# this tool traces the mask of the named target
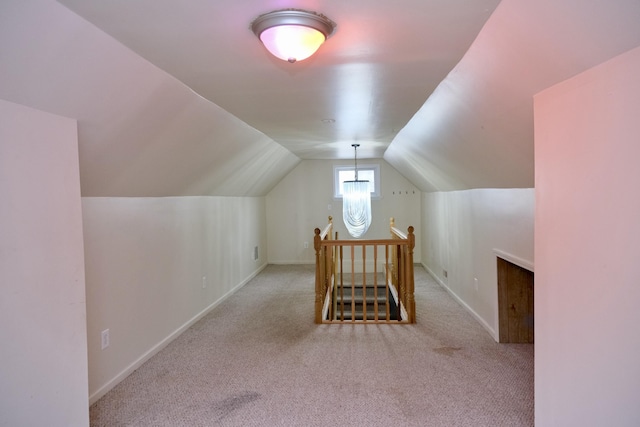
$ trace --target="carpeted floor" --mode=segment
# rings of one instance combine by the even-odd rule
[[[255,278],[123,381],[90,408],[91,426],[449,426],[534,426],[533,345],[500,345],[419,266],[415,271],[417,325],[317,325],[313,324],[314,266],[290,266],[270,265]]]

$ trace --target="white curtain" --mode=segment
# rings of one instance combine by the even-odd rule
[[[371,223],[371,203],[369,185],[368,181],[354,180],[356,181],[345,181],[343,185],[343,220],[350,235],[356,238],[361,237],[368,229]]]

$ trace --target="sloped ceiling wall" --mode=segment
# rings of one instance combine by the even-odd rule
[[[423,191],[444,191],[480,188],[534,187],[533,95],[540,91],[628,50],[640,45],[640,2],[636,0],[590,0],[534,1],[502,0],[467,53],[394,140],[383,157]]]
[[[264,195],[299,162],[299,158],[266,136],[212,103],[202,98],[181,83],[83,20],[58,3],[38,0],[10,1],[0,4],[0,98],[78,120],[82,196],[170,196],[193,195],[248,196]]]
[[[57,2],[46,0],[5,0],[0,3],[0,98],[78,120],[82,196],[169,196],[192,195],[250,196],[266,195],[301,159],[272,139],[206,99]],[[533,187],[533,95],[541,90],[634,47],[640,45],[640,1],[636,0],[544,0],[538,1],[502,0],[466,54],[392,141],[383,158],[423,191],[443,191],[479,188]]]

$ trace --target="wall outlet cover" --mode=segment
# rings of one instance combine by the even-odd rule
[[[107,348],[109,346],[110,342],[109,329],[108,329],[101,331],[101,349],[103,350]]]

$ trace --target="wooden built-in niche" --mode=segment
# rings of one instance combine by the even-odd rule
[[[497,257],[499,324],[499,343],[534,343],[534,273],[507,260]]]

